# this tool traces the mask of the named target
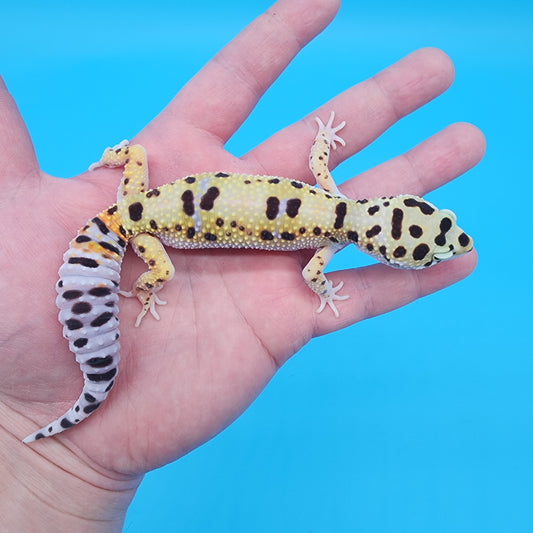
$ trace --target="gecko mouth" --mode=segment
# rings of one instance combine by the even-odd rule
[[[443,261],[449,259],[454,256],[454,251],[452,250],[450,250],[448,251],[434,254],[434,259],[437,261]]]

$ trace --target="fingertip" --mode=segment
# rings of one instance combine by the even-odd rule
[[[420,61],[424,62],[427,66],[429,76],[433,73],[442,84],[445,90],[452,84],[455,74],[455,68],[451,59],[443,50],[435,47],[426,47],[416,50],[411,54]]]
[[[483,158],[486,148],[486,138],[482,131],[476,126],[467,122],[456,122],[449,127],[452,129],[457,130],[458,136],[461,140],[461,142],[465,149],[465,151],[469,151],[472,155],[477,157],[476,163]]]

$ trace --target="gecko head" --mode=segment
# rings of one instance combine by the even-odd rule
[[[468,252],[472,250],[473,246],[473,240],[456,224],[456,216],[452,211],[445,209],[436,211],[437,223],[435,227],[434,235],[431,252],[432,259],[431,264],[437,263]]]

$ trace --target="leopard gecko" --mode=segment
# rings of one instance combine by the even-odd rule
[[[89,167],[124,167],[116,203],[91,219],[70,243],[59,272],[57,304],[63,332],[84,376],[84,385],[80,397],[66,413],[24,439],[25,443],[60,433],[85,419],[100,406],[115,383],[119,359],[118,294],[138,298],[142,307],[134,326],[139,326],[147,311],[159,320],[156,305],[165,303],[158,296],[159,290],[174,276],[174,269],[163,245],[182,249],[222,247],[288,251],[302,249],[317,250],[302,272],[305,282],[320,299],[319,313],[327,306],[338,316],[336,303],[349,297],[339,294],[343,282],[335,286],[323,275],[325,266],[335,253],[351,243],[381,262],[396,268],[421,269],[472,250],[472,239],[457,226],[455,214],[448,210],[440,210],[424,199],[410,195],[352,200],[339,192],[328,169],[330,149],[346,143],[337,133],[345,126],[345,121],[335,126],[333,111],[326,125],[317,117],[318,131],[310,152],[309,165],[319,187],[311,186],[298,180],[272,176],[248,175],[222,172],[191,175],[149,190],[147,160],[144,148],[124,141],[115,147],[106,149],[99,161]],[[128,241],[149,269],[135,281],[131,292],[119,291],[121,264]]]

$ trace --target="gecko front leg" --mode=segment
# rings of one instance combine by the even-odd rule
[[[336,126],[332,126],[335,116],[334,112],[331,112],[327,125],[323,123],[319,117],[314,117],[319,127],[319,128],[311,149],[309,159],[309,166],[316,180],[318,186],[324,190],[338,196],[343,196],[338,189],[334,182],[328,167],[330,151],[331,148],[336,149],[336,142],[345,147],[345,141],[336,133],[346,126],[345,120]]]
[[[325,267],[335,253],[344,247],[344,245],[330,245],[319,249],[311,259],[303,270],[302,274],[307,284],[312,291],[319,296],[321,302],[319,308],[315,311],[319,313],[328,305],[332,310],[337,318],[339,313],[334,302],[348,299],[349,295],[340,296],[336,293],[343,287],[343,281],[335,286],[327,279],[323,272]]]

